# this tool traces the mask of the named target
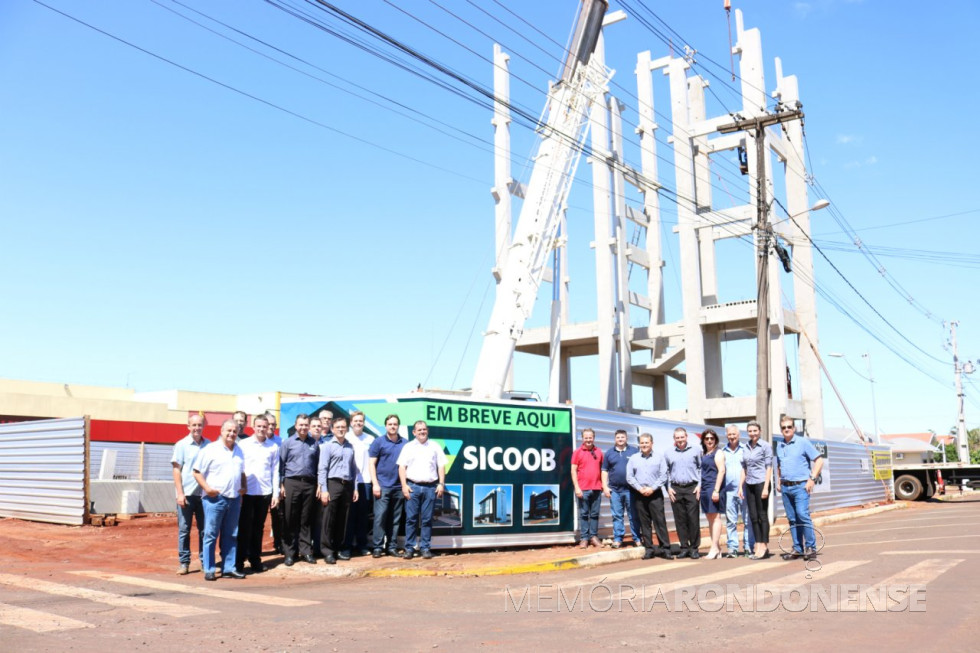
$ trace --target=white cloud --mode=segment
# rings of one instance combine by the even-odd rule
[[[844,164],[844,169],[854,169],[867,166],[875,165],[878,161],[877,157],[875,155],[871,155],[862,161],[854,160],[848,162]]]
[[[811,12],[813,7],[810,3],[806,2],[797,2],[793,5],[797,12],[801,17],[805,17]]]
[[[861,137],[849,134],[838,134],[836,138],[836,144],[849,144],[859,142],[861,139]]]

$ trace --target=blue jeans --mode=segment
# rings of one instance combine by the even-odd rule
[[[198,535],[198,544],[199,558],[203,552],[204,512],[201,496],[186,496],[186,503],[185,507],[177,506],[178,529],[178,548],[179,564],[188,565],[191,560],[190,536],[192,520],[196,520]]]
[[[602,494],[602,490],[583,490],[583,497],[578,500],[579,504],[579,518],[580,524],[581,540],[586,541],[593,537],[597,537],[599,516],[600,512]]]
[[[408,485],[411,492],[411,498],[406,501],[405,507],[406,529],[405,549],[407,553],[419,549],[423,551],[429,550],[431,546],[431,533],[436,490],[435,485],[419,485],[409,481]],[[421,533],[421,540],[419,543],[419,533]]]
[[[743,522],[743,537],[744,551],[751,553],[754,548],[754,535],[752,526],[748,517],[747,504],[746,500],[738,498],[736,486],[728,489],[726,510],[727,551],[732,552],[738,551],[738,536],[737,527],[740,514]]]
[[[624,512],[628,512],[631,531],[634,543],[638,543],[642,540],[637,527],[638,519],[630,490],[628,488],[621,490],[611,488],[610,499],[610,506],[612,514],[613,524],[613,540],[621,543],[625,535],[624,516]]]
[[[223,573],[229,574],[236,570],[237,539],[238,527],[241,505],[241,496],[230,499],[220,495],[216,497],[203,497],[204,521],[205,526],[204,531],[202,555],[202,568],[205,573],[214,573],[216,568],[215,559],[215,545],[217,540],[220,550]]]
[[[406,502],[399,486],[388,488],[382,488],[380,497],[374,499],[373,530],[373,548],[390,550],[396,548],[399,528],[402,522],[402,515]]]
[[[806,490],[805,484],[789,486],[783,484],[781,488],[784,507],[791,531],[794,551],[801,553],[805,552],[804,545],[809,549],[815,549],[816,540],[809,509],[810,495]]]

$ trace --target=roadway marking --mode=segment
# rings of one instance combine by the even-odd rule
[[[962,562],[962,559],[926,559],[882,581],[878,585],[925,585]]]
[[[0,624],[3,624],[29,630],[38,633],[43,633],[84,628],[94,628],[92,624],[53,614],[16,606],[0,603]]]
[[[184,606],[132,596],[128,596],[45,581],[31,577],[0,574],[0,584],[27,590],[97,602],[116,607],[157,614],[162,614],[179,618],[217,613],[212,610],[189,606]]]
[[[320,601],[284,598],[265,595],[204,587],[189,586],[177,583],[154,580],[95,571],[73,571],[72,574],[113,582],[180,593],[193,594],[214,598],[223,598],[235,601],[259,603],[265,605],[273,604],[286,607],[306,607],[320,604]]]
[[[920,528],[916,526],[904,526],[902,527],[876,528],[872,529],[861,529],[847,530],[846,534],[857,534],[886,531],[909,530]],[[962,522],[951,522],[949,525],[950,528],[957,528],[963,531],[965,526]],[[937,528],[943,525],[932,525],[928,528]]]
[[[819,573],[821,577],[825,575],[830,576],[841,573],[870,562],[871,561],[839,561],[822,565],[818,572],[809,572],[804,569],[767,583],[760,584],[739,589],[733,599],[723,596],[707,601],[700,601],[698,606],[710,606],[723,605],[728,601],[733,600],[742,605],[751,605],[753,596],[758,596],[760,591],[778,595],[785,594],[808,586],[812,582],[801,582],[801,577],[812,576]]]
[[[743,567],[734,569],[724,569],[718,572],[684,579],[664,584],[658,584],[658,592],[665,595],[678,589],[700,585],[712,584],[729,579],[736,576],[740,576],[760,571],[759,566],[753,565],[747,565]],[[764,569],[770,569],[788,564],[785,560],[777,563],[765,565]]]
[[[904,519],[900,520],[903,523],[910,522],[933,521],[948,519],[956,519],[961,517],[966,512],[973,512],[960,510],[955,512],[944,510],[942,514]],[[861,519],[862,523],[870,523],[887,522],[894,519],[894,515],[890,513],[885,513],[879,516],[868,517]],[[833,526],[844,526],[851,522],[843,521],[831,525]]]
[[[867,542],[835,543],[828,545],[828,549],[835,549],[839,547],[854,546],[864,546],[880,544],[896,544],[905,542],[924,541],[931,541],[951,539],[970,538],[977,538],[977,534],[971,534],[967,535],[942,536],[919,538],[911,538],[884,540]]]
[[[637,568],[619,572],[615,572],[600,576],[589,577],[579,582],[578,584],[586,585],[600,582],[604,580],[616,580],[641,575],[650,574],[682,568],[689,568],[692,566],[691,561],[683,561],[685,562],[674,561],[656,565],[648,565]]]
[[[978,550],[911,550],[903,551],[899,550],[897,551],[887,551],[881,552],[881,555],[951,555],[975,555]]]

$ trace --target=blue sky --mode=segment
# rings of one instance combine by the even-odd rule
[[[230,393],[272,390],[348,395],[469,386],[492,299],[493,162],[490,111],[391,65],[260,0],[44,2],[132,45],[121,42],[29,0],[9,0],[0,9],[0,212],[2,219],[0,375],[11,378],[163,389],[172,387]],[[816,268],[817,283],[888,345],[881,344],[823,298],[819,304],[821,351],[842,353],[864,375],[866,351],[874,364],[879,425],[884,432],[946,430],[956,421],[951,361],[940,320],[958,319],[961,357],[980,358],[980,317],[971,293],[980,277],[972,250],[980,204],[971,191],[977,170],[965,111],[977,105],[975,35],[980,9],[973,1],[946,2],[938,12],[899,3],[834,0],[792,3],[735,0],[748,26],[762,29],[768,91],[774,86],[773,57],[800,79],[812,173],[834,208],[813,215],[813,238],[886,323],[821,259]],[[576,2],[496,0],[417,2],[368,0],[337,5],[487,88],[492,87],[491,51],[495,39],[511,54],[513,102],[537,116],[574,17]],[[646,4],[675,32],[675,48],[687,43],[697,50],[698,71],[710,76],[709,114],[739,106],[726,81],[728,30],[721,0]],[[573,320],[594,319],[590,166],[583,164],[569,204]],[[607,34],[608,55],[627,124],[636,122],[634,59],[641,49],[663,57],[669,46],[633,16]],[[719,249],[723,301],[752,296],[751,249],[733,241]],[[837,358],[826,362],[864,428],[873,426],[869,384]],[[749,393],[755,384],[751,353],[733,348],[724,383],[731,394]],[[722,166],[714,195],[718,207],[746,201],[746,180]],[[517,387],[546,394],[543,360],[518,359]],[[576,364],[575,399],[586,405],[596,402],[593,362]],[[514,125],[514,175],[527,180],[521,162],[534,147],[530,130]],[[848,224],[888,270],[888,280],[850,242],[840,223]],[[676,296],[676,242],[665,254],[667,301]],[[825,387],[826,424],[845,425],[844,413]],[[980,390],[966,384],[968,427],[977,425]],[[639,2],[612,2],[612,10],[626,6],[666,33]],[[294,0],[286,4],[335,25],[315,6]],[[640,166],[635,134],[627,134],[626,159]],[[657,81],[659,107],[669,106],[662,82]],[[292,69],[221,37],[233,38]],[[677,219],[665,201],[664,222]],[[540,303],[532,324],[546,319]],[[671,127],[661,116],[662,140]]]

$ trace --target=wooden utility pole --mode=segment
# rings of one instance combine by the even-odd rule
[[[765,127],[803,118],[803,111],[796,109],[736,121],[719,127],[717,131],[721,133],[744,132],[753,132],[756,147],[757,181],[757,220],[756,224],[759,262],[758,268],[757,321],[757,388],[756,419],[760,424],[763,437],[768,439],[772,433],[770,421],[772,385],[770,369],[769,256],[773,233],[769,220],[768,194],[766,188],[766,160]]]

